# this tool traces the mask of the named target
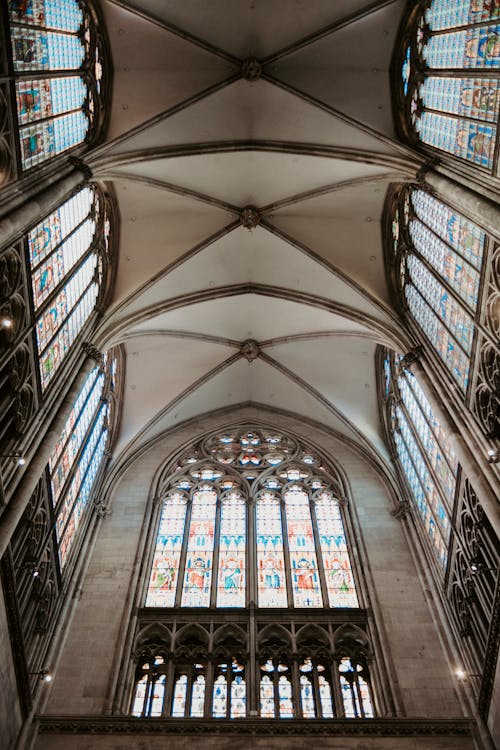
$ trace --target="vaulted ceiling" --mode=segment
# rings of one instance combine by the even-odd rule
[[[266,405],[317,420],[386,460],[378,416],[375,362],[377,344],[403,349],[410,343],[391,302],[385,276],[381,219],[388,185],[411,178],[422,164],[413,152],[394,138],[389,67],[406,0],[325,0],[139,0],[135,2],[103,0],[114,68],[113,101],[108,139],[88,157],[96,178],[114,184],[121,218],[119,253],[113,302],[103,320],[98,337],[105,348],[122,342],[126,353],[126,378],[121,429],[115,454],[132,450],[172,426],[215,409],[248,402]]]

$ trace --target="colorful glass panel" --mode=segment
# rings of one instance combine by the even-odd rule
[[[215,718],[225,718],[227,711],[227,679],[225,675],[219,675],[214,682],[213,695],[212,716]]]
[[[280,718],[293,718],[294,713],[293,709],[292,692],[292,686],[288,677],[284,675],[280,675],[278,682],[278,690],[279,710]]]
[[[414,247],[433,267],[437,272],[462,298],[473,311],[477,307],[479,288],[479,272],[470,265],[423,224],[417,220],[411,220],[409,226],[409,231]]]
[[[233,491],[221,503],[217,595],[217,607],[245,607],[246,575],[245,553],[246,549],[246,503],[239,493]]]
[[[261,677],[260,684],[260,715],[264,718],[275,718],[274,684],[272,678],[266,674]]]
[[[316,500],[315,505],[315,512],[330,607],[359,607],[351,567],[342,517],[338,503],[330,492],[322,492]]]
[[[435,434],[432,430],[427,417],[422,410],[408,382],[409,376],[398,378],[399,389],[413,428],[417,432],[427,457],[444,491],[448,501],[448,507],[452,508],[456,484],[456,477],[448,462],[447,457],[443,452]],[[411,376],[412,381],[415,379]]]
[[[188,542],[182,601],[182,606],[193,607],[208,607],[210,603],[210,590],[212,575],[212,563],[214,543],[216,502],[217,494],[211,485],[207,485],[196,491],[193,496]]]
[[[159,607],[170,607],[174,606],[184,532],[187,502],[185,496],[179,492],[172,492],[166,499],[163,504],[149,584],[146,602],[146,606]]]
[[[203,717],[204,711],[205,691],[206,683],[204,675],[199,675],[193,680],[190,714],[191,717]]]
[[[293,600],[296,607],[323,607],[310,509],[308,494],[299,486],[290,488],[284,493],[286,512],[288,541],[290,556]]]
[[[72,410],[49,462],[49,469],[51,473],[51,483],[53,504],[57,504],[63,485],[70,473],[96,411],[103,391],[104,381],[104,375],[95,368],[87,380]]]
[[[175,683],[173,695],[172,708],[172,717],[177,718],[184,718],[185,712],[187,689],[187,676],[184,674],[178,677]]]
[[[444,204],[425,191],[415,189],[411,194],[411,203],[419,219],[429,227],[439,236],[456,250],[479,271],[481,270],[486,235],[479,227]]]
[[[300,690],[302,714],[304,718],[315,718],[316,716],[313,688],[311,681],[306,675],[300,675]]]
[[[438,77],[430,76],[419,86],[418,90],[423,106],[427,109],[439,110],[443,112],[457,115],[461,117],[487,121],[496,123],[500,105],[500,83],[499,79],[475,78]]]
[[[157,717],[161,716],[162,712],[165,690],[165,682],[166,678],[165,675],[161,675],[152,685],[152,692],[150,705],[149,716],[153,717]]]
[[[246,683],[244,677],[240,674],[236,674],[233,678],[231,685],[231,705],[230,718],[244,718],[246,715]]]
[[[442,360],[464,392],[467,387],[470,363],[469,358],[457,344],[455,339],[444,326],[441,320],[414,286],[409,285],[405,287],[405,294],[410,313]],[[458,306],[450,305],[446,307],[449,297],[441,287],[444,298],[443,303],[443,310],[449,314],[450,312],[457,313],[457,323],[462,325],[462,331],[470,342],[470,329],[473,323]],[[435,305],[439,308],[439,286],[435,287],[437,283],[429,274],[432,286],[430,291],[434,293],[433,300]]]
[[[95,199],[95,192],[90,188],[84,188],[64,203],[28,233],[28,244],[30,261],[32,269],[36,268],[42,260],[54,250],[62,240],[66,238],[90,215]],[[85,242],[77,242],[77,248],[72,244],[72,252],[78,251],[78,245],[85,245]],[[81,255],[81,251],[70,263],[70,268]],[[89,245],[95,230],[95,224],[93,224]]]
[[[413,464],[405,444],[401,436],[396,432],[394,438],[399,459],[410,488],[416,506],[436,557],[442,567],[446,567],[447,555],[447,549],[443,539],[438,529],[429,505],[422,485]]]
[[[330,685],[323,675],[319,675],[318,680],[320,697],[322,712],[322,717],[327,719],[334,717],[332,694]]]
[[[446,68],[451,69],[474,68],[498,68],[500,61],[500,24],[477,27],[431,36],[423,50],[423,57],[430,68],[441,69]]]
[[[433,112],[424,111],[420,117],[415,121],[415,129],[420,139],[425,143],[471,162],[482,167],[492,169],[497,128],[493,125],[479,124],[473,121],[459,119]]]
[[[75,0],[9,0],[9,14],[12,22],[44,27],[77,33],[83,21],[83,15],[79,3]]]
[[[256,504],[256,515],[258,595],[258,602],[260,607],[287,607],[287,595],[286,586],[280,501],[276,495],[268,492],[259,497]]]
[[[135,693],[132,711],[132,715],[138,717],[142,716],[143,714],[147,690],[148,688],[148,678],[146,674],[137,682]]]
[[[425,18],[430,28],[434,31],[483,22],[500,16],[500,9],[497,0],[434,0],[425,13]]]

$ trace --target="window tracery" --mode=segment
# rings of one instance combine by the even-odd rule
[[[418,140],[431,147],[445,152],[492,172],[496,165],[496,140],[500,101],[500,77],[498,72],[500,60],[500,33],[498,4],[489,0],[431,0],[416,7],[410,16],[403,39],[400,68],[401,74],[396,100],[404,113],[403,129],[412,141]]]
[[[95,141],[103,127],[109,82],[104,61],[104,43],[101,29],[93,7],[89,3],[76,0],[29,0],[25,2],[9,0],[7,14],[10,37],[12,69],[11,76],[15,90],[15,109],[17,113],[19,162],[20,170],[25,171],[79,144]]]
[[[317,454],[290,436],[268,429],[245,426],[206,437],[182,452],[158,484],[158,523],[144,605],[139,614],[134,657],[134,685],[128,708],[137,717],[155,716],[153,694],[159,693],[160,675],[166,675],[160,716],[174,719],[191,718],[237,719],[252,716],[268,719],[371,717],[375,713],[367,656],[371,658],[365,610],[360,609],[346,532],[346,498],[341,477]],[[311,608],[324,624],[315,628],[308,624]],[[353,708],[342,697],[342,679],[349,688]],[[346,632],[343,626],[352,619],[360,623]],[[278,609],[281,625],[274,623]]]
[[[344,495],[339,480],[328,476],[322,461],[283,436],[249,432],[238,435],[224,435],[212,438],[181,458],[176,471],[162,490],[163,502],[146,606],[219,607],[244,607],[248,601],[256,599],[260,607],[357,607],[358,603],[341,510]],[[252,568],[248,568],[250,557],[254,562]]]
[[[500,435],[500,404],[496,374],[500,357],[498,342],[499,325],[496,310],[500,296],[499,268],[497,262],[498,248],[494,240],[481,228],[423,189],[415,187],[393,190],[388,202],[390,229],[388,264],[393,284],[396,288],[404,311],[426,346],[452,379],[464,401],[475,415],[488,439]]]

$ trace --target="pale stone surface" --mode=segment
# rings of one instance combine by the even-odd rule
[[[21,724],[21,714],[18,699],[17,687],[6,615],[3,590],[0,585],[0,746],[1,750],[9,750],[14,747]]]
[[[310,750],[311,744],[321,745],[324,750],[473,750],[475,746],[471,738],[436,738],[432,737],[418,738],[350,738],[334,737],[330,738],[280,737],[224,737],[214,734],[201,737],[186,736],[150,737],[139,736],[113,737],[93,735],[89,736],[68,735],[57,737],[46,735],[38,737],[34,750],[100,750]]]

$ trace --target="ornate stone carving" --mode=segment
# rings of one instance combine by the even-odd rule
[[[259,211],[256,207],[252,206],[247,206],[242,209],[240,216],[240,221],[241,225],[249,230],[256,228],[261,222],[261,215]]]
[[[406,500],[402,500],[391,512],[392,516],[399,520],[403,520],[407,517],[410,512],[410,503]]]
[[[68,157],[69,163],[77,170],[81,172],[86,182],[90,181],[92,179],[93,175],[92,171],[89,165],[84,162],[81,158],[74,155]]]
[[[251,363],[258,358],[261,352],[259,344],[254,340],[249,339],[242,344],[240,352],[242,357],[243,357],[250,363]]]
[[[104,355],[95,345],[90,342],[82,342],[82,348],[86,355],[95,360],[98,365],[102,367],[104,366]]]
[[[262,67],[260,62],[254,57],[251,57],[244,60],[241,65],[241,76],[247,80],[252,81],[256,81],[261,77],[262,71]]]

